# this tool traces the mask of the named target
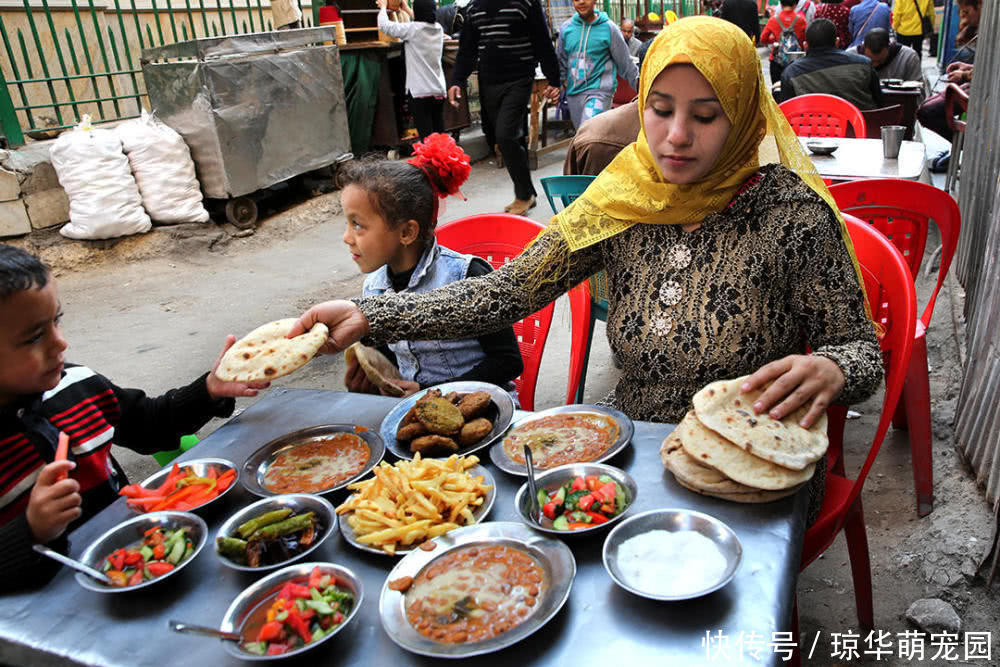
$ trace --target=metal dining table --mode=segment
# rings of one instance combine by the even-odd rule
[[[659,446],[672,429],[671,425],[637,422],[632,445],[608,462],[629,471],[639,488],[629,515],[656,508],[688,508],[713,515],[731,526],[743,544],[743,561],[734,579],[727,586],[702,598],[681,602],[657,602],[636,596],[616,586],[603,568],[601,554],[605,531],[593,536],[565,537],[578,566],[570,597],[562,610],[534,635],[500,652],[468,659],[478,665],[607,665],[610,658],[638,665],[673,665],[735,662],[739,645],[748,664],[780,664],[782,653],[769,645],[790,640],[790,626],[807,506],[805,491],[774,503],[754,505],[732,503],[695,494],[678,485],[660,463]],[[224,651],[219,640],[172,633],[167,627],[168,618],[216,627],[232,599],[261,576],[223,567],[209,544],[194,562],[164,584],[131,593],[102,594],[82,589],[66,568],[43,587],[3,596],[0,606],[0,663],[16,665],[90,665],[139,666],[243,664]],[[351,423],[376,429],[398,399],[330,391],[275,389],[212,434],[177,461],[211,455],[241,463],[260,446],[285,433],[323,423]],[[358,551],[336,534],[307,558],[337,563],[354,571],[363,581],[364,599],[358,616],[334,638],[302,656],[282,661],[290,665],[322,664],[378,666],[429,665],[439,661],[406,652],[393,643],[379,622],[379,598],[386,576],[398,559]],[[120,499],[70,535],[72,555],[77,555],[101,533],[133,515]],[[512,498],[523,480],[490,466],[499,491],[489,521],[517,521]],[[239,487],[204,515],[212,537],[226,517],[255,499]],[[728,660],[719,657],[720,638],[726,639]],[[347,491],[330,499],[341,503]],[[479,458],[489,462],[484,449]]]
[[[839,147],[831,155],[817,155],[810,153],[805,144],[813,138],[799,137],[800,142],[822,177],[834,180],[848,180],[886,178],[895,178],[911,180],[919,179],[925,164],[925,147],[923,143],[903,140],[898,159],[884,159],[881,139],[834,138]]]

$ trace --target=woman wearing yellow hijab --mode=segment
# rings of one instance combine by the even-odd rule
[[[675,423],[683,417],[694,393],[709,382],[752,374],[747,389],[775,381],[754,407],[779,419],[801,405],[811,406],[804,423],[810,426],[830,402],[857,402],[874,392],[882,378],[881,354],[862,292],[847,234],[826,190],[766,88],[756,52],[746,35],[731,23],[707,16],[681,19],[661,32],[647,54],[640,77],[641,130],[637,142],[624,149],[583,195],[555,218],[546,231],[516,260],[485,277],[456,283],[421,295],[396,295],[320,304],[304,313],[293,334],[321,320],[331,328],[326,352],[338,351],[364,336],[373,344],[402,339],[462,337],[495,330],[530,314],[600,270],[607,270],[609,290],[608,340],[623,363],[623,377],[607,400],[634,419]],[[758,148],[766,135],[773,135],[782,164],[758,165]]]

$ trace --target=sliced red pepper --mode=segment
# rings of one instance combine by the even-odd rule
[[[182,475],[179,466],[175,463],[172,467],[171,471],[160,487],[157,491],[165,495],[169,493],[167,490],[168,486],[171,489],[175,488],[176,480]]]
[[[585,511],[589,510],[596,500],[594,492],[582,497],[577,500],[577,505],[580,509]]]
[[[608,518],[600,514],[591,511],[587,511],[586,514],[593,520],[593,524],[599,524],[607,522]]]
[[[280,637],[282,629],[282,623],[278,621],[272,621],[264,624],[260,629],[257,637],[257,641],[271,641]]]
[[[311,635],[306,620],[301,617],[296,609],[293,608],[289,610],[288,616],[284,622],[299,635],[306,644],[311,643]]]
[[[556,503],[553,501],[551,501],[542,506],[542,512],[545,517],[554,520],[556,517]]]
[[[166,562],[151,562],[146,565],[146,569],[155,577],[161,576],[173,570],[175,566],[173,564]]]
[[[574,479],[571,485],[570,490],[571,493],[577,491],[586,490],[586,485],[585,478],[581,476]]]
[[[158,511],[172,508],[178,501],[188,498],[199,491],[199,487],[195,486],[189,486],[180,489],[174,492],[160,503],[152,508],[152,511]]]
[[[155,507],[167,499],[163,496],[150,496],[148,497],[137,497],[129,498],[127,502],[131,505],[147,509]]]
[[[212,467],[207,470],[205,477],[215,480],[219,477],[218,472],[216,468]]]
[[[573,522],[568,524],[568,530],[575,530],[587,528],[591,527],[594,524],[579,522]]]

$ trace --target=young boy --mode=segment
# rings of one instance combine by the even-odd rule
[[[88,368],[63,363],[67,343],[60,332],[61,306],[49,270],[38,258],[10,245],[0,244],[0,571],[4,572],[0,591],[34,585],[53,574],[59,566],[31,550],[34,543],[46,544],[64,553],[68,552],[67,530],[84,522],[115,500],[119,489],[129,482],[109,452],[115,443],[145,454],[176,448],[179,436],[196,431],[213,417],[228,417],[234,409],[234,396],[253,396],[268,383],[224,383],[209,372],[188,385],[152,399],[137,389],[122,389]],[[53,462],[60,430],[70,436],[70,453],[66,461]],[[225,350],[236,341],[228,336]]]

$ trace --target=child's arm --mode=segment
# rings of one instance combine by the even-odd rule
[[[47,580],[59,569],[59,565],[33,551],[31,546],[36,543],[48,544],[52,548],[65,554],[68,550],[68,543],[63,533],[68,525],[81,514],[79,484],[73,479],[58,479],[76,465],[70,461],[59,461],[47,465],[42,468],[32,489],[26,511],[0,527],[0,570],[5,574],[0,580],[0,591],[4,592],[17,589],[37,586]]]
[[[412,36],[413,24],[407,23],[393,22],[389,20],[386,7],[386,0],[378,0],[379,12],[377,18],[378,27],[380,31],[392,37],[405,40]]]
[[[235,404],[233,396],[255,396],[259,390],[269,386],[268,382],[245,383],[221,381],[214,374],[222,357],[235,341],[235,337],[228,336],[222,353],[216,361],[211,372],[203,375],[187,386],[170,390],[161,396],[153,398],[147,396],[142,390],[121,388],[111,384],[121,408],[121,420],[116,426],[116,443],[138,452],[151,454],[159,451],[176,449],[180,437],[197,431],[214,417],[226,418],[232,414]]]

